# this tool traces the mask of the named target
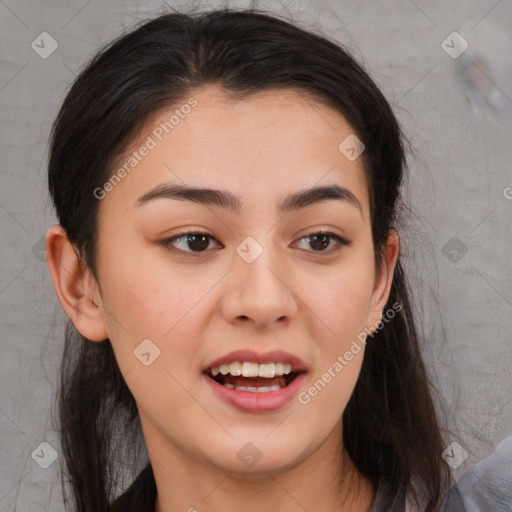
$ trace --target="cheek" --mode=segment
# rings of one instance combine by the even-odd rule
[[[348,276],[340,276],[337,281],[333,281],[328,289],[315,296],[318,307],[317,320],[312,320],[315,324],[312,331],[317,350],[317,355],[307,387],[298,397],[300,404],[311,404],[319,410],[326,423],[333,422],[342,415],[352,394],[360,372],[365,350],[365,331],[370,297],[371,283],[367,276],[362,275],[359,281],[354,273]]]
[[[317,275],[315,279],[307,278],[302,289],[302,295],[305,303],[315,315],[308,315],[316,323],[318,331],[326,334],[322,338],[339,347],[364,330],[368,316],[368,311],[372,297],[374,268],[372,256],[361,255],[360,257],[355,257],[329,272]]]
[[[363,360],[366,335],[365,331],[373,286],[373,255],[368,251],[363,254],[354,254],[354,258],[347,258],[345,264],[322,279],[317,274],[315,282],[309,281],[308,286],[304,288],[305,301],[314,313],[307,316],[312,323],[308,328],[314,336],[314,340],[318,349],[311,380],[303,396],[302,404],[314,400],[326,416],[332,415],[335,417],[341,415],[352,393],[358,377]]]
[[[104,274],[102,287],[105,291],[104,303],[129,332],[135,333],[139,336],[151,337],[149,336],[162,337],[179,323],[186,323],[188,314],[206,291],[211,286],[196,268],[168,264],[158,251],[149,250],[142,245],[138,248],[128,245],[129,249],[125,252],[110,255],[105,261],[106,265],[110,270]]]
[[[151,369],[152,376],[148,384],[150,388],[157,370],[169,369],[172,373],[185,371],[197,354],[204,326],[201,322],[207,320],[198,314],[201,309],[201,299],[213,285],[218,276],[213,276],[211,281],[201,274],[181,271],[167,267],[145,254],[144,257],[133,254],[120,255],[111,261],[116,261],[115,265],[104,265],[111,270],[103,273],[102,285],[104,312],[103,316],[111,343],[123,375],[130,371],[140,372],[144,366],[136,357],[136,353],[143,340],[150,339],[151,343],[145,342],[157,357],[147,369]]]
[[[136,270],[126,261],[120,263],[105,281],[105,307],[109,312],[104,317],[117,362],[126,383],[138,404],[147,413],[152,412],[160,416],[160,421],[169,425],[176,414],[168,411],[180,410],[179,416],[185,418],[187,414],[197,414],[197,405],[184,390],[188,385],[192,363],[197,356],[200,346],[201,334],[204,330],[195,307],[208,287],[200,286],[201,280],[196,277],[197,285],[193,286],[190,277],[185,278],[178,273],[170,272],[166,275],[150,265],[139,265]]]

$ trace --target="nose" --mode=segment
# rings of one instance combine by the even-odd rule
[[[252,323],[256,328],[270,327],[274,324],[284,325],[290,322],[297,313],[297,304],[292,273],[286,267],[284,260],[271,248],[267,245],[252,263],[250,258],[245,258],[241,252],[234,255],[234,267],[229,276],[229,282],[225,282],[227,291],[222,302],[222,313],[225,319],[232,323]]]

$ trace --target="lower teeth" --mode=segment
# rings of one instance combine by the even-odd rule
[[[260,393],[279,390],[283,386],[277,385],[276,385],[268,387],[258,387],[260,388],[252,387],[239,386],[235,387],[234,385],[227,383],[223,384],[228,388],[242,391],[246,391],[256,393]]]

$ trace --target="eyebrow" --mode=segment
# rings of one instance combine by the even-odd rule
[[[208,206],[214,206],[222,208],[235,214],[240,214],[243,206],[242,199],[228,191],[209,188],[193,187],[185,185],[161,184],[139,197],[137,204],[141,205],[153,200],[164,198],[168,199],[185,200]],[[357,208],[363,218],[363,208],[355,194],[345,187],[334,184],[332,185],[315,187],[301,190],[285,196],[278,204],[278,213],[284,214],[316,204],[330,200],[342,201]]]

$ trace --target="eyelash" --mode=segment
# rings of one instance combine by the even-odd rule
[[[199,256],[207,251],[185,251],[177,248],[172,245],[173,242],[181,238],[184,238],[195,235],[203,235],[212,240],[216,240],[214,237],[204,232],[197,230],[193,230],[184,232],[162,241],[161,244],[166,248],[174,252],[190,254],[195,256]],[[322,230],[317,232],[313,232],[300,238],[299,241],[319,235],[325,235],[336,241],[338,245],[333,249],[321,251],[308,251],[313,253],[322,254],[331,253],[341,249],[342,246],[349,246],[353,242],[344,238],[332,232]]]

